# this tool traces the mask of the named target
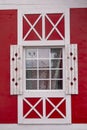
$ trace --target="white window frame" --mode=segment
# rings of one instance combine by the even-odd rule
[[[55,8],[47,6],[40,6],[42,5],[34,7],[36,6],[30,7],[32,6],[27,6],[26,10],[25,8],[23,8],[18,10],[18,41],[18,45],[20,45],[24,47],[63,47],[65,50],[65,44],[70,44],[70,39],[69,18],[69,9],[65,8],[65,7],[63,8],[59,7],[61,8],[55,7]],[[65,86],[64,88],[65,83],[65,79],[64,78],[63,84],[64,90],[50,90],[50,93],[49,90],[37,90],[39,91],[33,90],[28,90],[30,91],[26,92],[25,87],[24,87],[23,88],[23,93],[22,95],[18,95],[18,123],[21,124],[67,124],[71,123],[71,97],[70,95],[66,95],[65,90]],[[23,105],[23,99],[26,97],[42,97],[43,101],[43,106],[44,108],[45,104],[45,101],[47,97],[64,97],[66,100],[66,117],[63,119],[47,119],[45,116],[45,109],[43,108],[43,111],[44,117],[43,115],[42,119],[25,119],[23,116],[23,108],[22,103]],[[44,17],[46,13],[64,13],[65,15],[65,39],[61,40],[47,40],[43,37],[45,37],[44,22]],[[38,14],[38,13],[42,15],[43,21],[42,19],[43,23],[42,26],[43,30],[42,32],[43,36],[42,40],[28,41],[24,41],[22,38],[23,31],[22,29],[23,19],[22,21],[22,16],[27,13],[34,14]],[[24,73],[23,80],[25,80],[25,75]],[[65,64],[65,60],[63,60],[63,65]],[[64,77],[65,70],[63,71],[63,75]],[[23,81],[23,86],[26,86],[25,85],[25,83]],[[65,68],[64,65],[63,68]]]
[[[41,6],[41,4],[38,8],[38,6],[34,7],[28,6],[25,10],[25,8],[20,9],[22,8],[19,8],[18,13],[18,26],[19,24],[18,29],[18,42],[19,46],[21,44],[25,46],[25,45],[28,46],[26,45],[33,46],[40,46],[38,45],[42,46],[49,45],[51,46],[53,42],[53,40],[46,40],[45,37],[45,28],[44,30],[45,26],[45,22],[44,24],[45,19],[45,15],[49,13],[53,14],[58,13],[63,13],[65,17],[65,36],[64,40],[54,40],[54,44],[55,46],[58,45],[62,46],[60,45],[70,44],[70,25],[69,27],[70,23],[69,24],[70,20],[69,22],[70,19],[69,8],[62,7],[61,9],[61,7],[59,8],[55,7],[55,8],[50,7],[49,9],[49,6]],[[32,43],[31,45],[31,40],[25,41],[22,39],[23,29],[22,31],[23,26],[22,28],[23,23],[23,19],[22,19],[24,15],[25,14],[29,14],[27,13],[32,14],[41,14],[42,16],[42,40],[37,40],[33,41],[32,39]]]
[[[62,46],[63,50],[63,58],[64,56],[63,63],[63,69],[64,67],[63,74],[63,88],[65,89],[61,90],[28,90],[26,91],[25,87],[26,87],[25,83],[26,82],[23,82],[23,83],[24,88],[23,86],[23,95],[18,95],[18,123],[21,124],[70,124],[71,122],[71,97],[70,95],[66,95],[65,84],[65,78],[64,78],[66,73],[65,68],[65,63],[66,65],[64,53],[65,46]],[[65,101],[66,99],[66,117],[59,119],[49,119],[46,117],[44,116],[46,116],[46,112],[45,108],[46,102],[44,101],[48,98],[46,97],[60,98],[64,98]],[[31,98],[35,97],[38,98],[36,97],[41,97],[41,98],[43,101],[43,117],[40,119],[27,119],[24,117],[23,116],[23,108],[22,103],[23,105],[22,101],[26,98],[24,97],[29,98],[27,97]],[[23,81],[24,81],[25,81],[25,74],[23,73],[24,74],[23,77]],[[23,46],[23,49],[28,46],[25,46],[27,45]],[[23,66],[24,70],[22,71],[25,71],[25,66],[24,68]],[[48,47],[47,45],[44,47]],[[33,47],[37,47],[39,46],[35,46]],[[51,45],[50,47],[52,47]],[[54,48],[54,45],[53,46]]]

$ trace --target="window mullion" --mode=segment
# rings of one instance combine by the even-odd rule
[[[49,89],[51,90],[51,57],[50,48],[49,51],[49,77],[50,85]]]
[[[38,51],[38,47],[37,49],[37,90],[39,90],[39,60]]]

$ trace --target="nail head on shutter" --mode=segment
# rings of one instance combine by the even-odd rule
[[[76,81],[76,77],[75,76],[73,80]]]
[[[72,71],[73,69],[71,66],[70,70]]]
[[[15,60],[13,56],[12,61],[14,61]]]
[[[16,58],[18,55],[18,53],[15,53]]]
[[[73,57],[73,60],[76,60],[76,57]]]
[[[69,83],[72,85],[70,86],[73,86],[73,82]]]
[[[15,68],[15,71],[18,71],[18,68]]]
[[[15,85],[17,86],[18,84],[16,81]]]
[[[74,53],[70,52],[70,56],[74,55],[72,54]]]
[[[15,80],[13,77],[12,79],[13,83]]]

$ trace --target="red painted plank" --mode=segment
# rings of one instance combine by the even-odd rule
[[[10,96],[10,45],[13,44],[17,43],[17,11],[15,10],[0,10],[0,123],[16,123],[17,121],[17,97],[15,96]]]
[[[75,123],[87,123],[87,8],[83,8],[75,9],[74,8],[70,10],[70,24],[71,32],[70,30],[71,38],[71,43],[77,43],[78,45],[78,63],[79,67],[78,69],[79,73],[78,77],[79,75],[79,95],[75,96],[72,96],[72,122]]]

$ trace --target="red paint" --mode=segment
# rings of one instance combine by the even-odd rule
[[[23,116],[25,116],[30,111],[30,113],[25,118],[42,118],[35,112],[38,111],[40,115],[42,115],[43,116],[43,101],[42,100],[39,102],[40,98],[35,98],[35,97],[32,97],[32,98],[26,98],[26,101],[23,101]],[[35,111],[32,109],[33,106],[35,108],[36,111]],[[36,105],[37,102],[39,102],[39,103]],[[26,101],[27,101],[27,102]],[[27,102],[28,102],[28,103]]]
[[[23,39],[28,31],[29,31],[30,27],[29,25],[23,17]]]
[[[66,100],[64,100],[60,106],[58,108],[64,115],[65,117],[66,115]]]
[[[47,16],[45,16],[45,39],[49,34],[52,31],[51,35],[49,37],[47,40],[63,40],[62,37],[58,34],[58,32],[55,30],[58,29],[61,34],[64,37],[66,35],[64,33],[65,32],[65,29],[64,29],[65,28],[65,25],[64,25],[64,17],[61,19],[61,21],[58,23],[58,25],[57,24],[58,21],[61,17],[64,14],[58,13],[58,14],[47,14]],[[55,25],[56,25],[56,29],[54,29],[53,31],[52,30],[54,26],[52,25],[52,23]],[[50,20],[51,20],[51,22],[48,20],[47,16],[49,17]],[[51,22],[53,22],[51,23]]]
[[[25,38],[25,42],[26,40],[40,40],[40,39],[33,29],[32,30],[30,25],[31,24],[33,26],[34,25],[34,28],[40,36],[40,37],[42,37],[42,17],[37,21],[37,19],[40,17],[40,14],[25,14],[25,16],[27,18],[28,22],[25,20],[25,18],[23,18],[23,39],[28,32],[29,31],[31,32],[28,34],[28,36]],[[35,24],[36,21],[38,22]],[[28,22],[30,22],[30,24]],[[35,24],[35,25],[34,24]],[[31,31],[30,31],[31,30]]]
[[[10,93],[10,45],[17,43],[17,11],[15,10],[0,10],[0,123],[16,123],[17,121],[17,97],[15,96],[11,96]]]
[[[66,116],[66,101],[65,100],[58,107],[57,106],[63,100],[63,98],[54,98],[52,97],[52,98],[48,98],[49,99],[49,101],[48,100],[46,100],[46,116],[48,116],[51,113],[52,110],[54,110],[52,113],[48,118],[65,118],[57,110],[54,110],[54,107],[53,106],[54,105],[55,107],[57,107],[58,110],[61,112],[62,112],[63,115]],[[49,102],[49,101],[51,101]],[[52,102],[50,103],[50,102]],[[51,104],[51,103],[53,103]],[[52,105],[52,104],[54,104]]]
[[[83,8],[85,9],[71,9],[70,12],[71,16],[70,14],[70,26],[71,32],[70,30],[71,38],[71,43],[77,43],[78,45],[78,64],[79,68],[78,66],[79,74],[78,73],[79,81],[79,94],[75,96],[76,95],[72,96],[72,122],[75,123],[87,123],[87,8]]]
[[[41,100],[39,104],[35,107],[36,109],[40,114],[41,115],[43,116],[43,101]]]
[[[30,104],[34,106],[40,99],[41,98],[37,98],[33,97],[34,98],[26,98],[29,103],[30,101]]]
[[[55,118],[59,119],[57,118],[63,118],[63,116],[56,110],[48,117],[50,119],[51,117],[51,119]]]
[[[46,116],[53,110],[53,106],[46,100]]]
[[[33,121],[36,117],[36,119],[41,118],[33,109],[27,116],[26,118],[28,118],[32,119],[33,117]]]
[[[23,99],[23,117],[31,108]]]

